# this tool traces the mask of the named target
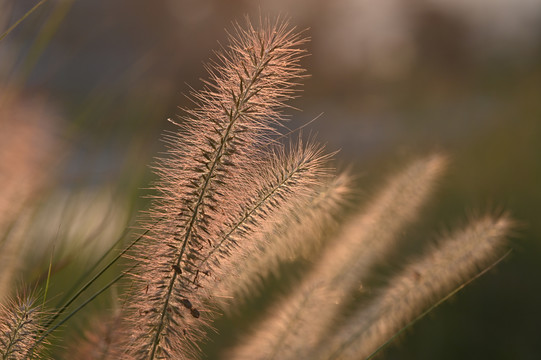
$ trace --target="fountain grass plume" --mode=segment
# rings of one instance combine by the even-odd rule
[[[22,292],[15,298],[10,298],[0,305],[0,355],[2,360],[19,360],[33,358],[33,355],[39,354],[46,344],[42,343],[36,347],[36,341],[37,337],[43,330],[42,324],[45,315],[36,296],[29,292]]]
[[[373,355],[385,343],[438,299],[466,281],[488,265],[501,253],[505,243],[505,238],[512,226],[512,221],[506,215],[499,217],[487,216],[473,221],[467,226],[443,238],[438,245],[427,250],[425,255],[413,261],[391,280],[387,287],[383,288],[368,306],[358,310],[341,328],[333,338],[328,340],[317,352],[327,359],[363,359]]]
[[[266,223],[270,226],[259,233],[258,246],[256,251],[251,251],[246,250],[236,256],[235,261],[238,265],[225,274],[217,285],[222,290],[221,303],[221,309],[228,313],[237,311],[256,293],[263,289],[263,280],[267,278],[272,274],[279,278],[280,264],[296,261],[302,258],[310,259],[319,251],[324,241],[338,226],[337,215],[341,213],[352,192],[351,177],[348,173],[341,173],[316,188],[312,188],[313,193],[309,196],[304,196],[301,200],[289,204],[288,208],[276,213],[275,219]]]
[[[358,214],[354,215],[329,244],[316,262],[311,272],[307,274],[294,291],[273,306],[265,321],[235,349],[231,353],[231,359],[287,359],[310,358],[309,354],[312,349],[316,348],[322,337],[328,336],[331,325],[338,317],[343,306],[354,295],[370,268],[380,259],[386,255],[399,240],[398,232],[419,214],[422,205],[427,201],[436,181],[440,175],[445,164],[445,158],[440,155],[434,155],[413,162],[404,170],[393,176],[380,193],[376,195],[369,206]]]
[[[219,272],[224,257],[233,247],[224,247],[221,239],[252,204],[266,184],[261,184],[253,169],[261,165],[273,134],[283,119],[280,110],[286,106],[285,101],[294,96],[296,80],[304,74],[298,63],[305,52],[297,47],[305,41],[286,26],[286,22],[262,20],[257,29],[248,20],[246,27],[235,26],[228,47],[217,53],[217,61],[207,67],[210,77],[203,90],[191,94],[196,106],[186,110],[177,133],[167,135],[168,150],[165,156],[158,160],[154,168],[159,178],[154,187],[157,192],[146,225],[149,232],[132,255],[138,264],[134,277],[139,284],[130,299],[131,328],[135,330],[129,345],[130,356],[143,359],[196,357],[199,350],[197,344],[204,336],[209,317],[208,299],[210,294],[207,280]],[[274,177],[279,180],[281,173]]]
[[[228,239],[227,243],[236,247],[234,252],[228,252],[228,261],[224,263],[220,276],[214,280],[213,297],[222,310],[227,312],[237,309],[244,301],[251,290],[252,294],[256,288],[254,281],[274,268],[267,261],[269,257],[278,259],[290,256],[291,248],[297,246],[295,242],[290,243],[289,251],[284,242],[291,239],[284,235],[269,239],[266,235],[266,229],[276,226],[276,219],[288,214],[299,205],[321,200],[320,197],[326,198],[322,191],[325,187],[325,181],[332,181],[327,163],[332,154],[325,154],[322,147],[310,141],[305,145],[300,139],[297,145],[292,145],[288,153],[280,148],[272,156],[269,162],[259,171],[258,182],[258,193],[230,228],[228,232],[221,237],[221,243]],[[332,190],[327,193],[327,212],[333,212],[332,201],[342,201],[342,193],[334,194]],[[333,181],[335,192],[342,191],[341,182]],[[293,236],[295,232],[288,234]],[[242,246],[235,246],[242,243]]]

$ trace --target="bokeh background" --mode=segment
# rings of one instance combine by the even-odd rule
[[[507,211],[518,221],[510,244],[514,251],[503,263],[428,316],[380,356],[385,359],[536,359],[540,357],[541,317],[541,1],[537,0],[189,0],[96,0],[90,1],[48,0],[0,42],[0,224],[3,234],[1,296],[22,277],[38,282],[53,253],[56,274],[51,289],[52,302],[60,298],[61,289],[103,253],[146,206],[146,190],[153,177],[148,165],[164,146],[159,140],[162,131],[174,129],[166,120],[180,113],[177,106],[191,106],[184,95],[199,87],[205,64],[226,40],[226,29],[245,16],[284,16],[311,39],[304,65],[311,76],[304,81],[302,96],[291,104],[303,111],[289,111],[292,129],[321,116],[303,130],[315,133],[330,150],[338,150],[338,168],[351,167],[357,176],[361,197],[369,198],[387,175],[411,159],[437,150],[451,157],[449,170],[423,216],[403,236],[414,244],[434,238],[478,213]],[[0,31],[4,31],[38,2],[27,0],[0,0]],[[97,299],[96,308],[113,300],[113,294]],[[74,325],[75,333],[85,326]]]

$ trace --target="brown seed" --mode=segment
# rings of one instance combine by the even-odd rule
[[[200,312],[195,308],[191,308],[191,313],[193,317],[198,318],[200,317]]]
[[[188,309],[192,309],[192,305],[190,301],[187,299],[181,299],[181,301],[182,305]]]

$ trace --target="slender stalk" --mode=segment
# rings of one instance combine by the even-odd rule
[[[44,328],[48,329],[54,322],[72,303],[100,277],[106,271],[127,252],[142,239],[149,230],[148,230],[136,239],[127,247],[116,256],[95,275],[88,281],[70,298],[63,304],[60,308],[48,321],[45,325]],[[97,265],[114,247],[113,245],[96,264]]]
[[[39,344],[44,341],[47,336],[70,319],[98,296],[105,291],[110,287],[117,282],[136,266],[132,266],[130,269],[122,273],[117,276],[107,284],[91,296],[75,309],[55,325],[47,329],[36,342],[32,349]]]
[[[0,42],[23,21],[48,0],[41,0],[28,11],[18,20],[3,33],[0,36]]]

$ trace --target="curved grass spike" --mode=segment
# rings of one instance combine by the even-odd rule
[[[301,77],[303,71],[297,63],[304,52],[297,47],[305,41],[286,27],[286,23],[262,21],[258,30],[248,21],[245,30],[236,25],[234,35],[230,35],[230,46],[217,55],[219,61],[208,67],[210,78],[203,90],[192,94],[196,108],[187,111],[178,133],[166,137],[169,148],[164,158],[158,160],[155,170],[159,177],[155,187],[158,193],[149,214],[151,219],[163,219],[159,226],[151,230],[143,243],[137,246],[134,256],[139,265],[134,278],[140,282],[139,290],[130,298],[133,328],[137,330],[129,346],[130,355],[140,359],[170,358],[183,358],[198,351],[196,343],[203,334],[200,325],[206,322],[205,296],[198,277],[204,260],[216,245],[220,234],[224,234],[224,226],[233,222],[238,209],[245,209],[256,192],[249,169],[258,164],[257,159],[268,142],[269,136],[276,131],[273,126],[283,120],[279,110],[285,106],[284,101],[294,96],[294,79]],[[194,305],[189,313],[181,304],[186,298]]]

